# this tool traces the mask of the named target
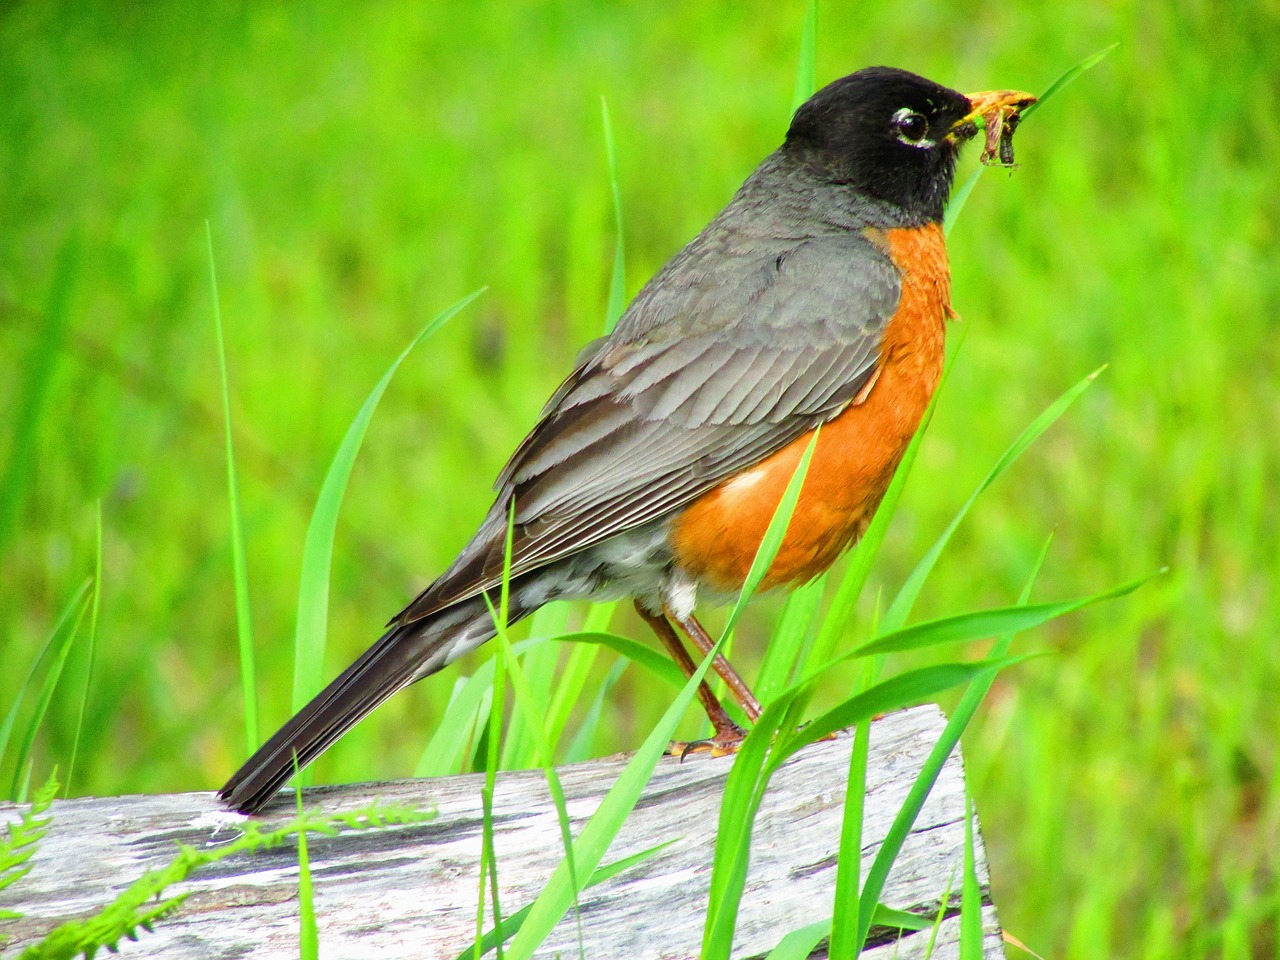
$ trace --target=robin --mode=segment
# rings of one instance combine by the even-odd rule
[[[226,805],[249,814],[261,808],[279,787],[394,693],[480,646],[496,634],[487,598],[502,582],[509,516],[513,516],[509,616],[513,623],[549,601],[630,599],[688,676],[696,666],[673,628],[678,626],[705,656],[714,643],[694,615],[696,601],[732,598],[742,585],[777,505],[815,431],[822,426],[798,503],[761,588],[799,584],[823,572],[865,529],[929,402],[943,368],[945,321],[950,317],[949,268],[941,224],[961,145],[977,133],[977,118],[1012,119],[1035,98],[1013,90],[964,95],[903,70],[874,66],[831,83],[797,109],[782,146],[764,160],[720,214],[645,285],[609,335],[589,345],[496,480],[497,499],[473,538],[447,570],[389,623],[385,634],[261,747],[218,793]],[[704,683],[698,694],[716,733],[707,743],[716,753],[732,752],[745,736]],[[713,664],[751,722],[761,706],[726,659]]]

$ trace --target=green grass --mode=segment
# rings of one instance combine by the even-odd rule
[[[48,4],[0,13],[0,353],[17,376],[0,379],[0,410],[15,427],[1,439],[0,663],[0,713],[7,712],[68,600],[94,568],[96,500],[103,501],[103,579],[92,682],[84,702],[85,657],[70,655],[34,746],[35,778],[69,756],[84,706],[76,793],[213,788],[244,756],[219,366],[211,332],[206,217],[215,243],[264,732],[288,713],[301,546],[325,471],[354,413],[402,346],[439,310],[482,284],[491,291],[406,359],[371,423],[339,516],[329,589],[327,676],[364,649],[385,619],[453,557],[489,503],[488,483],[605,312],[617,233],[599,103],[608,100],[626,233],[628,294],[712,215],[782,132],[795,83],[803,6],[525,4],[380,5],[356,16],[341,9],[216,11],[197,21],[177,3],[123,16],[111,5],[64,15]],[[1280,412],[1274,156],[1280,154],[1277,15],[1268,5],[1020,4],[827,3],[817,19],[817,81],[872,62],[898,63],[964,89],[1045,87],[1066,66],[1115,41],[1121,45],[1019,131],[1017,173],[983,176],[949,240],[965,343],[847,636],[833,637],[835,653],[870,633],[878,594],[891,597],[1010,440],[1072,382],[1108,362],[1100,381],[983,499],[940,556],[912,621],[1011,602],[1053,530],[1036,597],[1082,596],[1168,564],[1170,573],[1122,601],[1084,611],[1019,641],[1054,653],[1000,675],[966,737],[966,759],[1003,922],[1046,957],[1274,956],[1278,935],[1280,607],[1276,599]],[[318,765],[322,780],[401,775],[414,769],[457,680],[475,661],[393,700]],[[636,748],[654,728],[666,693],[645,671],[625,669],[601,704],[595,752]],[[759,597],[736,628],[735,659],[758,664],[781,601]],[[587,692],[611,675],[612,653],[583,667]],[[606,629],[643,639],[642,626],[620,613]],[[831,709],[846,685],[819,688],[814,709]],[[891,667],[922,668],[949,654],[922,652]],[[588,710],[588,696],[562,728],[568,743]]]

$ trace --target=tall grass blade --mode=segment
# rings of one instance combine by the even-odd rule
[[[644,644],[623,636],[602,632],[576,632],[562,635],[558,640],[603,646],[608,648],[647,670],[656,677],[662,679],[676,689],[680,689],[687,680],[679,668],[670,658],[659,653]]]
[[[616,235],[613,263],[604,328],[606,334],[611,331],[626,308],[626,280],[624,232],[620,183],[618,172],[616,148],[611,119],[606,100],[602,96],[601,101],[602,123],[605,142],[608,173],[613,202]]]
[[[729,776],[722,801],[703,944],[703,960],[726,960],[732,953],[732,939],[745,882],[754,821],[771,776],[795,751],[832,731],[933,696],[945,689],[968,682],[985,671],[995,671],[1016,661],[1004,659],[964,664],[946,664],[922,668],[886,680],[842,703],[800,731],[790,732],[789,702],[800,690],[790,689],[766,708],[739,752]],[[869,917],[875,905],[874,901],[860,908]],[[779,742],[771,744],[773,735],[780,733]]]
[[[766,956],[765,960],[808,960],[821,942],[830,935],[832,923],[827,919],[790,931]]]
[[[705,676],[720,646],[718,641],[680,691],[606,795],[595,813],[583,828],[573,847],[576,870],[579,876],[590,876],[598,867],[605,853],[638,801],[679,722],[692,702],[699,684]],[[528,960],[567,911],[580,891],[575,889],[567,865],[562,863],[555,871],[533,904],[523,927],[513,940],[509,953],[511,960]]]
[[[21,369],[25,370],[15,414],[8,426],[10,436],[8,460],[0,480],[0,556],[5,552],[14,533],[31,483],[36,474],[34,463],[39,444],[38,439],[53,377],[66,336],[72,295],[79,266],[80,246],[78,235],[72,234],[59,251],[37,341]]]
[[[556,811],[570,882],[574,892],[573,905],[579,955],[585,960],[585,950],[578,895],[583,888],[576,869],[570,823],[564,793],[555,769],[553,751],[542,722],[547,706],[537,701],[519,658],[513,651],[507,631],[508,622],[511,558],[515,517],[515,503],[513,498],[509,510],[504,561],[500,612],[488,607],[494,617],[498,650],[496,656],[504,661],[516,698],[515,715],[523,714],[524,728],[534,740],[536,750]],[[500,925],[495,924],[495,936],[501,937]],[[542,647],[555,653],[555,647]]]
[[[963,874],[961,893],[960,934],[960,960],[981,960],[983,953],[982,908],[982,896],[976,873],[972,800],[966,789],[965,798],[965,816]]]
[[[441,777],[461,772],[470,766],[469,757],[463,757],[468,738],[468,731],[476,730],[487,721],[492,699],[493,662],[489,659],[472,675],[457,682],[440,721],[437,725],[414,770],[414,777]]]
[[[832,935],[833,920],[829,918],[792,931],[766,956],[765,960],[808,960],[822,941]],[[918,932],[935,927],[945,915],[946,897],[936,920],[878,904],[873,912],[872,925],[905,931]],[[932,957],[932,945],[923,954],[924,958]],[[827,957],[835,957],[834,953],[828,952]]]
[[[504,770],[527,769],[540,765],[539,739],[546,736],[544,721],[550,710],[550,703],[560,651],[559,644],[548,643],[536,645],[521,655],[513,654],[508,664],[508,675],[513,676],[517,665],[523,676],[529,701],[528,707],[522,707],[519,697],[507,721],[500,766]],[[508,638],[505,646],[509,648],[512,644]],[[555,636],[550,631],[542,636]]]
[[[539,719],[542,709],[536,701],[519,659],[512,653],[504,626],[498,633],[499,655],[507,658],[507,669],[516,697],[516,712],[525,712],[526,729],[534,736],[538,755],[553,803],[555,808],[571,884],[575,892],[582,889],[575,866],[571,828],[564,792],[555,768],[551,744]],[[580,957],[586,958],[578,899],[576,893],[573,904]]]
[[[862,893],[862,907],[877,903],[893,863],[945,763],[985,697],[994,679],[994,673],[980,677],[968,687],[949,719],[912,785],[869,871]],[[1019,605],[1027,604],[1033,584],[1043,565],[1051,541],[1047,540],[1035,562],[1018,601]],[[1004,658],[1012,645],[1013,632],[1001,636],[990,652],[991,658]],[[870,926],[864,915],[860,920],[856,943],[860,946],[864,944]]]
[[[28,765],[39,729],[50,705],[71,648],[87,607],[92,579],[86,579],[62,610],[43,649],[28,674],[0,728],[0,762],[2,762],[14,727],[18,710],[42,662],[48,664],[33,712],[28,721],[17,752],[10,791],[10,798],[19,803],[25,802]]]
[[[957,662],[932,665],[900,673],[880,682],[818,716],[808,725],[789,734],[770,759],[771,765],[779,765],[801,748],[871,717],[931,700],[944,691],[964,684],[986,673],[993,673],[1038,655],[1030,654],[1018,657],[1002,657],[969,662]]]
[[[1050,426],[1057,422],[1105,369],[1105,364],[1083,378],[1066,391],[1031,422],[1001,455],[986,476],[973,491],[942,533],[917,564],[900,589],[885,614],[880,628],[886,632],[897,630],[904,625],[928,577],[936,565],[938,559],[959,526],[967,516],[978,499]]]
[[[841,835],[837,860],[837,872],[832,915],[831,940],[828,951],[830,960],[854,960],[857,954],[854,942],[858,925],[862,851],[863,843],[862,834],[866,789],[866,779],[870,734],[870,721],[862,721],[855,727],[854,740],[851,751]]]
[[[676,842],[672,839],[597,869],[586,883],[587,888],[597,885],[621,873],[650,859]],[[466,960],[478,954],[482,955],[494,949],[497,945],[497,931],[492,929],[485,933],[478,943],[471,944],[458,955],[454,960]],[[531,911],[532,905],[527,905],[506,919],[503,928],[508,939],[521,928]]]
[[[798,501],[809,466],[821,433],[821,427],[815,429],[779,503],[776,508],[741,589],[727,619],[722,634],[722,639],[728,638],[750,599],[763,580],[777,555]]]
[[[229,500],[230,532],[240,671],[247,747],[251,754],[260,743],[258,717],[256,672],[246,554],[233,444],[229,382],[224,334],[210,222],[205,220],[207,252],[220,376]]]
[[[1085,72],[1091,69],[1120,45],[1118,42],[1101,49],[1085,58],[1062,74],[1038,97],[1037,102],[1030,105],[1021,112],[1023,118],[1033,113],[1058,94],[1061,90],[1074,81]]]
[[[866,530],[851,554],[847,567],[828,611],[805,661],[797,664],[796,671],[802,671],[808,663],[825,664],[831,658],[853,615],[858,601],[895,513],[934,411],[948,379],[953,365],[948,365],[944,370],[941,380]]]
[[[307,834],[307,830],[299,830],[297,836],[297,849],[299,872],[299,960],[318,960],[319,953],[318,942],[318,932],[314,901],[314,890],[312,876],[310,872]],[[295,768],[295,797],[298,821],[304,820],[301,786],[297,784],[297,772]]]
[[[1082,74],[1093,67],[1120,44],[1116,43],[1102,49],[1086,58],[1060,75],[1035,102],[1021,111],[1021,120],[1025,120],[1039,108]],[[973,190],[986,168],[986,164],[979,164],[960,187],[953,192],[944,214],[944,235],[948,235],[968,200]]]
[[[793,671],[796,665],[805,659],[805,648],[812,640],[811,635],[819,614],[826,580],[821,578],[793,590],[788,596],[765,650],[765,654],[754,690],[760,702],[766,704],[794,681]]]
[[[745,878],[749,841],[755,813],[767,778],[761,774],[772,738],[787,715],[785,705],[778,709],[766,708],[740,748],[723,794],[713,865],[707,918],[704,927],[703,952],[706,957],[728,956],[731,950],[738,901]],[[727,639],[750,597],[762,581],[778,552],[797,504],[810,463],[822,432],[815,430],[772,516],[735,605],[728,618],[721,639],[722,643]]]
[[[590,678],[590,673],[600,650],[596,646],[580,645],[571,648],[556,682],[550,705],[546,712],[546,734],[553,750],[557,751],[574,707],[583,699],[585,688]]]
[[[703,948],[708,959],[729,956],[737,910],[745,879],[752,824],[772,772],[798,749],[827,735],[878,714],[933,697],[941,691],[1018,662],[1023,658],[998,657],[975,663],[931,666],[893,677],[827,711],[802,729],[794,729],[796,701],[818,681],[825,669],[786,691],[767,707],[741,749],[725,786]],[[853,955],[860,950],[887,871],[952,746],[941,752],[936,749],[914,786],[889,838],[885,842],[862,891]],[[935,622],[929,632],[935,641],[968,632],[968,640],[1001,632],[992,625],[999,622],[1006,631],[1044,622],[1041,617],[1062,615],[1089,602],[1097,602],[1133,590],[1141,581],[1082,600],[965,614]],[[835,661],[872,653],[878,641]],[[769,741],[776,735],[779,739],[770,752]],[[945,735],[960,733],[948,727]]]
[[[959,187],[953,190],[945,210],[943,227],[944,237],[948,237],[977,184],[987,168],[985,164],[979,164],[965,179]]]
[[[499,647],[494,657],[494,679],[492,705],[489,716],[486,750],[485,781],[482,790],[482,851],[476,934],[478,944],[483,930],[486,876],[490,882],[490,896],[494,920],[497,960],[501,960],[506,939],[503,935],[503,920],[500,903],[493,811],[497,772],[500,767],[502,729],[505,717],[505,698],[508,658]],[[509,505],[504,548],[504,563],[497,612],[486,593],[485,597],[500,637],[505,632],[509,611],[509,591],[515,508],[513,498]]]
[[[565,753],[565,763],[574,763],[589,759],[595,755],[592,748],[597,736],[607,696],[617,682],[628,665],[628,660],[618,659],[599,685],[578,730]]]
[[[69,797],[83,729],[83,725],[96,658],[98,626],[101,601],[103,538],[101,499],[96,502],[95,521],[95,564],[90,611],[90,620],[85,661],[85,675],[80,694],[76,720],[66,778],[65,794]]]
[[[791,108],[793,113],[815,92],[817,86],[816,71],[818,14],[818,0],[807,0],[802,28],[800,50]]]
[[[940,644],[975,640],[1008,632],[1021,632],[1090,605],[1129,594],[1159,574],[1153,574],[1088,596],[1064,601],[996,608],[957,615],[910,626],[880,637],[857,648],[846,656],[859,657],[902,652]]]
[[[329,468],[311,518],[305,540],[298,599],[292,703],[295,713],[321,688],[326,637],[331,562],[338,514],[354,462],[373,414],[393,375],[412,350],[480,295],[479,289],[438,314],[419,332],[381,378],[351,423]]]

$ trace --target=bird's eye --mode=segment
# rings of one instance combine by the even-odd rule
[[[926,138],[928,131],[928,121],[923,115],[909,108],[904,107],[895,112],[892,121],[893,127],[897,137],[901,142],[913,146],[927,146],[931,143]]]

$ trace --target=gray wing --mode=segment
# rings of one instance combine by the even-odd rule
[[[446,572],[394,621],[405,623],[500,584],[510,501],[514,495],[513,577],[670,513],[844,410],[875,371],[884,329],[901,295],[897,273],[885,252],[857,232],[829,236],[740,244],[748,249],[730,257],[714,237],[700,236],[648,283],[612,334],[588,349],[498,477],[497,500],[478,533]]]

